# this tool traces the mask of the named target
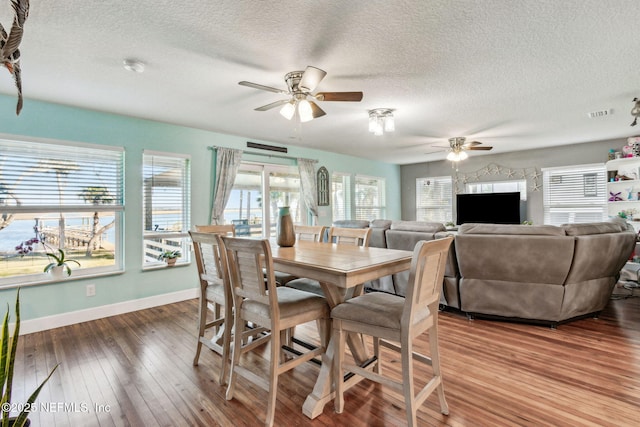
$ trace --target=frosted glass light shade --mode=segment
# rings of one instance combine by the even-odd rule
[[[287,119],[290,120],[292,119],[295,113],[295,104],[294,102],[290,102],[286,104],[285,104],[280,111],[280,114]]]
[[[300,117],[300,121],[303,122],[307,122],[313,119],[313,115],[312,108],[308,100],[303,100],[298,103],[298,112]]]

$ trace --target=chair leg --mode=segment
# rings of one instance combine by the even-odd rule
[[[374,372],[380,375],[382,375],[382,363],[380,355],[380,338],[376,337],[372,337],[373,339],[373,346],[374,356],[376,359],[376,364],[374,368]]]
[[[221,365],[220,373],[218,381],[220,385],[225,385],[227,380],[230,352],[230,348],[232,336],[233,322],[233,311],[232,307],[227,307],[226,304],[224,308],[225,312],[224,325],[222,346]]]
[[[274,334],[272,330],[271,339],[271,354],[269,380],[269,394],[267,404],[267,414],[265,424],[268,427],[273,427],[277,394],[278,378],[278,374],[280,362],[281,346],[280,336],[283,331]]]
[[[334,373],[335,395],[335,411],[339,414],[343,412],[344,406],[344,375],[343,370],[345,339],[345,333],[341,328],[340,321],[334,320],[333,338],[334,352],[334,364],[333,369]]]
[[[199,317],[199,321],[197,342],[197,346],[195,356],[193,362],[193,366],[198,366],[199,357],[201,352],[202,346],[201,338],[204,336],[207,317],[207,303],[205,299],[201,297],[200,300]]]
[[[441,413],[445,415],[449,414],[448,405],[445,398],[444,388],[441,371],[439,354],[437,321],[428,333],[429,334],[430,354],[432,362],[432,367],[434,374],[434,376],[439,377],[439,383],[436,389],[441,408]]]
[[[235,368],[239,363],[240,356],[242,352],[243,327],[244,321],[241,317],[240,313],[241,311],[242,301],[235,301],[236,310],[234,318],[234,344],[232,354],[232,359],[231,366],[226,394],[226,400],[231,400],[233,397],[237,373],[235,372]]]

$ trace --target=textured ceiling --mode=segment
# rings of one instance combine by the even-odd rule
[[[188,126],[284,144],[315,148],[401,164],[443,159],[445,151],[434,153],[431,144],[446,144],[449,137],[463,136],[495,146],[493,153],[625,137],[640,133],[640,128],[630,128],[632,99],[640,94],[640,6],[636,0],[539,0],[531,2],[504,0],[468,0],[365,1],[147,0],[124,1],[106,0],[32,0],[21,47],[24,100],[23,114],[28,114],[30,98]],[[311,64],[328,72],[316,91],[364,91],[364,99],[360,103],[320,102],[327,115],[302,125],[283,119],[276,109],[258,113],[252,109],[282,99],[281,95],[237,85],[242,80],[285,89],[284,75],[289,71],[300,70]],[[367,132],[367,110],[382,107],[396,109],[396,132],[377,137]],[[143,74],[128,72],[122,68],[123,58],[136,58],[148,64]],[[13,13],[9,1],[0,2],[0,22],[9,28]],[[8,71],[0,74],[0,93],[16,94]],[[613,114],[594,120],[586,113],[610,109]]]

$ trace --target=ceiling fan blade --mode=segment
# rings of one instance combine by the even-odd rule
[[[242,81],[237,84],[244,86],[276,93],[288,94],[289,92],[285,90],[275,88],[258,84],[250,82],[244,81]]]
[[[487,151],[492,149],[494,147],[490,146],[470,146],[463,149],[468,150],[483,150]]]
[[[472,146],[477,146],[482,144],[482,142],[476,141],[468,141],[470,142],[466,142],[463,144],[465,147]]]
[[[290,101],[286,99],[284,100],[280,100],[263,106],[256,108],[255,107],[255,111],[266,111],[273,108],[283,105],[289,102]]]
[[[315,103],[316,102],[311,101],[309,101],[312,111],[312,115],[314,119],[323,116],[327,114]]]
[[[317,94],[316,93],[315,98],[320,101],[343,101],[358,102],[362,100],[363,96],[363,92],[321,92]]]
[[[321,69],[311,66],[307,66],[298,84],[298,88],[304,92],[310,92],[314,90],[327,73]]]

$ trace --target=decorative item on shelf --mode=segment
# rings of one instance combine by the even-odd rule
[[[638,180],[638,168],[636,167],[620,167],[617,172],[616,178],[617,181],[630,180]]]
[[[631,208],[633,209],[626,209],[619,212],[618,211],[618,216],[621,218],[628,220],[633,220],[633,218],[634,214],[638,213],[637,209]]]
[[[163,260],[166,262],[167,266],[172,266],[176,264],[177,258],[181,257],[181,251],[179,250],[165,250],[158,256],[158,260]]]
[[[622,201],[623,199],[621,196],[621,192],[616,192],[610,191],[610,196],[608,200],[610,202]]]
[[[629,188],[625,188],[626,194],[627,192],[627,200],[632,201],[637,200],[637,194],[633,192],[633,187],[627,187]]]
[[[614,149],[610,149],[608,153],[608,160],[614,160],[615,158],[615,151]]]
[[[627,138],[627,141],[628,145],[632,147],[632,152],[634,157],[640,157],[640,136],[635,136]]]
[[[69,263],[73,263],[80,267],[81,265],[78,260],[71,259],[67,259],[65,253],[63,249],[59,249],[57,254],[49,252],[46,252],[46,256],[53,260],[42,270],[46,273],[50,273],[54,278],[58,279],[63,278],[65,271],[67,276],[71,276],[71,269]]]
[[[615,159],[621,159],[622,157],[622,152],[618,151],[617,151],[613,154],[615,155]]]
[[[630,145],[626,145],[622,147],[622,157],[625,158],[634,157],[633,150],[631,146]]]
[[[522,223],[522,225],[533,225],[533,221],[529,220],[524,220]]]
[[[56,370],[58,365],[55,366],[48,375],[38,387],[29,397],[26,403],[22,404],[12,404],[11,399],[14,374],[14,370],[19,338],[20,326],[20,304],[19,295],[20,289],[18,289],[16,297],[15,312],[16,317],[13,335],[9,335],[9,327],[10,315],[8,307],[3,322],[0,343],[0,372],[2,372],[2,400],[1,419],[0,423],[4,426],[23,427],[28,427],[30,424],[28,417],[36,399],[45,384]],[[9,417],[12,408],[23,408],[16,418]]]
[[[278,246],[285,247],[292,247],[295,243],[295,235],[294,231],[293,222],[290,213],[289,206],[279,207],[279,212],[276,231],[277,237],[277,242]]]

